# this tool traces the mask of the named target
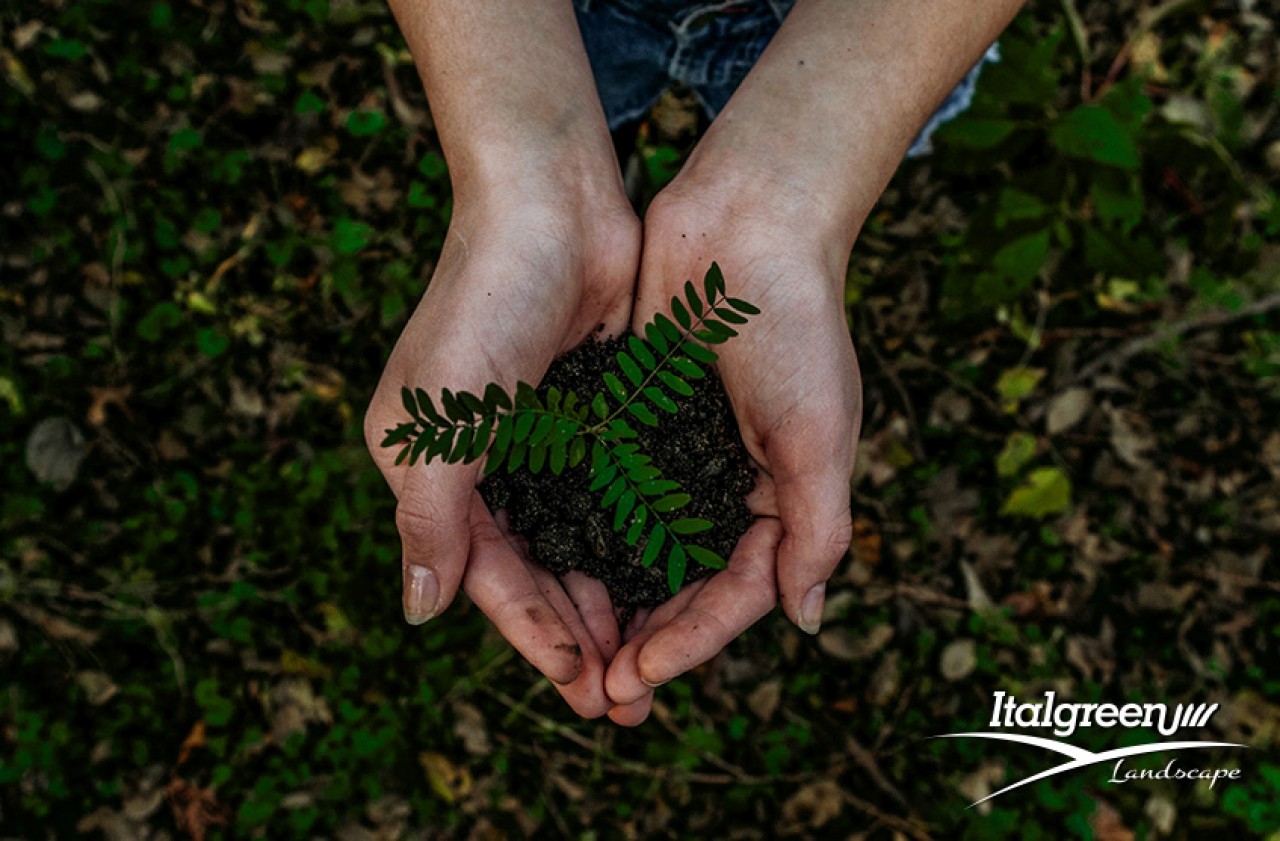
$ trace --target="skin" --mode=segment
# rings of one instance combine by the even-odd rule
[[[651,205],[642,230],[629,210],[572,10],[568,0],[391,0],[421,73],[453,180],[456,213],[432,284],[392,353],[366,417],[368,444],[398,499],[397,520],[404,546],[406,618],[415,622],[440,614],[460,585],[521,653],[554,682],[575,712],[634,726],[648,716],[655,687],[705,662],[778,603],[802,630],[817,633],[827,581],[850,544],[849,489],[861,413],[861,382],[843,310],[844,272],[857,232],[921,125],[1021,7],[1012,0],[801,0],[675,180]],[[721,347],[719,369],[761,479],[749,502],[760,519],[741,540],[725,571],[685,588],[667,604],[638,616],[622,637],[603,586],[575,575],[559,582],[531,562],[474,493],[478,468],[436,465],[402,471],[378,445],[384,430],[400,420],[400,386],[481,390],[486,382],[537,381],[555,356],[579,343],[600,323],[611,333],[646,322],[689,278],[700,279],[713,259],[721,264],[733,295],[755,302],[763,311],[739,337]]]

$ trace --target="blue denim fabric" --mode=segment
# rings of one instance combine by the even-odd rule
[[[575,0],[579,25],[611,131],[646,115],[668,85],[678,82],[689,88],[711,118],[724,106],[772,38],[796,0],[722,0],[718,2],[691,2],[687,0]],[[909,158],[930,152],[930,137],[936,128],[968,108],[982,67],[1000,57],[994,44],[931,117],[907,153]]]

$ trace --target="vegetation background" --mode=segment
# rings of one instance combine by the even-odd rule
[[[635,732],[577,719],[465,602],[423,629],[401,622],[393,500],[361,444],[360,419],[385,357],[431,272],[450,214],[448,177],[410,59],[383,3],[354,0],[30,0],[0,11],[0,388],[0,835],[14,837],[359,839],[552,837],[1129,838],[1273,837],[1280,828],[1280,492],[1280,109],[1275,2],[1035,1],[1002,39],[1004,62],[985,71],[974,110],[939,133],[933,157],[904,165],[862,234],[848,272],[848,315],[867,381],[865,437],[853,486],[857,538],[831,589],[825,631],[814,641],[774,615],[709,665],[661,690],[651,721]],[[1220,703],[1205,736],[1249,743],[1256,750],[1180,756],[1182,766],[1243,768],[1238,784],[1108,783],[1104,767],[1063,775],[968,810],[971,800],[1058,760],[1032,749],[924,737],[983,726],[993,690],[1090,700]],[[670,176],[691,141],[688,102],[668,97],[640,138],[648,194]],[[1090,729],[1077,738],[1094,750],[1155,735]]]

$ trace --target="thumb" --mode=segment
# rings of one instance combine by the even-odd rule
[[[807,633],[816,634],[820,627],[827,581],[847,551],[852,537],[848,472],[843,470],[839,458],[816,464],[811,460],[797,462],[783,457],[783,464],[802,465],[802,469],[778,470],[774,475],[778,510],[784,532],[778,550],[777,577],[779,594],[784,611],[795,624]]]
[[[475,470],[459,465],[433,463],[409,468],[399,493],[395,520],[402,544],[403,606],[406,621],[414,625],[422,624],[439,614],[451,603],[461,583],[470,549],[470,507]]]

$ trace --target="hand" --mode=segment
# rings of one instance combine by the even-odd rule
[[[386,430],[405,420],[401,387],[420,387],[435,395],[443,388],[480,392],[491,381],[513,390],[518,379],[537,384],[555,357],[579,344],[602,324],[609,333],[620,333],[628,322],[639,251],[639,223],[619,190],[598,201],[538,201],[536,195],[571,195],[574,189],[549,189],[544,185],[505,183],[499,200],[488,195],[460,200],[431,284],[391,354],[365,417],[365,441],[398,500],[396,520],[403,547],[403,604],[406,621],[419,625],[446,610],[460,585],[506,638],[556,686],[574,710],[587,718],[601,715],[611,706],[603,690],[604,667],[618,649],[619,633],[610,600],[602,584],[575,573],[562,582],[527,559],[519,545],[488,510],[475,489],[482,464],[394,466],[396,449],[379,446]]]
[[[718,198],[716,188],[703,189],[680,179],[655,200],[647,216],[635,324],[640,326],[656,312],[665,311],[686,280],[700,281],[713,259],[721,264],[730,294],[751,301],[763,311],[740,330],[739,336],[717,347],[719,372],[732,403],[746,448],[759,469],[759,481],[748,502],[759,518],[740,542],[724,571],[687,587],[650,615],[639,617],[631,638],[610,664],[605,687],[616,706],[608,714],[618,724],[637,724],[647,716],[653,688],[710,659],[781,600],[785,612],[803,631],[818,632],[827,581],[851,540],[849,489],[861,413],[861,382],[843,309],[843,281],[848,252],[846,235],[824,241],[776,196],[748,202]]]

